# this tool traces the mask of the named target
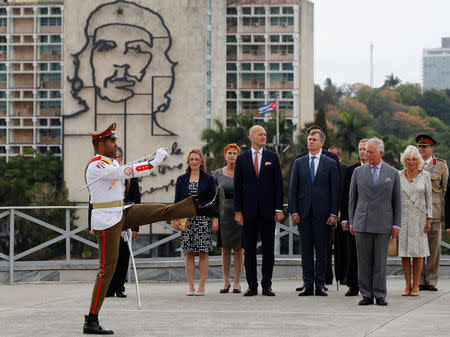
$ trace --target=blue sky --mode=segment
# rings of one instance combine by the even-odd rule
[[[309,0],[314,3],[315,19],[315,55],[314,59],[315,83],[322,85],[328,76],[337,84],[362,82],[369,84],[369,51],[370,41],[374,42],[374,83],[375,87],[381,86],[386,76],[392,73],[404,82],[422,83],[422,54],[424,48],[436,48],[441,46],[441,37],[450,36],[450,0]]]

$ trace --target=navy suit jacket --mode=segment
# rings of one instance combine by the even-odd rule
[[[215,195],[216,190],[216,186],[214,177],[201,171],[198,184],[198,194],[197,198],[199,202],[202,206],[213,200]],[[178,202],[190,196],[188,189],[190,177],[190,171],[178,177],[176,184],[175,191],[175,198],[174,202]]]
[[[259,176],[256,175],[253,163],[251,150],[242,153],[237,157],[234,174],[234,207],[236,212],[240,210],[243,214],[244,218],[255,218],[256,216],[271,217],[275,216],[275,210],[283,210],[283,188],[282,175],[279,158],[276,153],[263,149]]]
[[[338,215],[340,186],[338,169],[335,162],[328,157],[322,154],[319,163],[315,177],[314,182],[312,182],[309,165],[309,156],[304,156],[295,160],[291,175],[291,179],[289,191],[289,210],[291,214],[299,213],[300,217],[306,216],[311,209],[313,216],[321,218],[328,218],[330,214]]]

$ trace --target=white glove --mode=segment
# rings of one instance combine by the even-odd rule
[[[149,163],[154,167],[156,167],[162,164],[163,161],[167,158],[168,154],[165,148],[160,148],[156,151],[155,158]]]

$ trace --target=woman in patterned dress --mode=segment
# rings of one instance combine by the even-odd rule
[[[212,249],[212,232],[218,231],[218,219],[202,216],[189,218],[187,231],[181,231],[181,248],[185,256],[185,267],[189,288],[186,295],[191,296],[203,296],[204,292],[205,282],[208,274],[209,262],[208,252]],[[175,201],[182,200],[187,197],[192,195],[196,196],[199,202],[202,206],[213,200],[215,195],[216,187],[214,179],[211,175],[205,173],[206,169],[206,164],[201,150],[197,149],[193,149],[187,154],[186,169],[186,173],[178,177],[175,190]],[[200,278],[198,287],[196,292],[194,285],[195,259],[195,254],[199,254],[199,270]],[[172,227],[177,230],[180,230],[180,224],[177,220],[173,220]]]
[[[225,146],[224,151],[224,155],[226,162],[226,166],[217,169],[214,173],[215,182],[219,189],[221,205],[220,210],[220,228],[218,234],[218,247],[222,247],[222,267],[224,282],[224,288],[220,289],[220,293],[229,293],[231,285],[229,278],[231,266],[231,255],[232,249],[234,256],[234,280],[232,293],[240,293],[240,280],[244,259],[243,254],[242,231],[242,226],[238,225],[234,218],[234,201],[233,197],[234,185],[234,169],[237,156],[240,152],[240,148],[237,144],[233,143]]]
[[[432,211],[432,187],[429,173],[425,170],[421,169],[424,162],[418,150],[415,146],[409,145],[401,157],[401,161],[405,169],[400,172],[400,177],[402,193],[402,216],[401,227],[399,235],[399,256],[401,256],[404,275],[406,283],[405,290],[402,294],[404,296],[418,296],[419,292],[419,280],[423,263],[423,258],[430,255],[429,250],[427,234],[431,227]],[[411,286],[411,259],[412,257],[413,281]]]

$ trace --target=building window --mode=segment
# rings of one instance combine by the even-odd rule
[[[279,109],[282,110],[292,110],[293,108],[293,102],[291,101],[280,101],[279,104]]]
[[[58,7],[53,7],[55,8],[51,8],[51,14],[54,15],[60,15],[61,13],[61,9]]]
[[[279,70],[280,65],[278,64],[280,63],[270,63],[270,70]]]
[[[251,15],[251,7],[242,7],[242,13],[246,15]]]
[[[6,27],[7,25],[7,19],[5,18],[0,18],[0,27]]]
[[[282,38],[282,42],[292,42],[294,41],[293,36],[294,35],[283,35]]]
[[[264,105],[264,101],[243,101],[242,104],[242,108],[245,110],[249,109],[250,110],[255,110],[259,108],[259,107]]]
[[[237,40],[235,35],[227,35],[226,42],[231,43],[236,43],[237,41]]]
[[[249,35],[242,35],[242,42],[247,43],[251,43],[251,36]]]
[[[250,71],[251,69],[251,64],[249,63],[241,63],[241,68],[242,70],[246,70]]]
[[[230,18],[229,16],[227,19],[227,27],[236,27],[237,25],[237,18],[233,17]]]
[[[242,91],[241,94],[241,98],[248,99],[252,98],[251,97],[251,92],[249,91]]]
[[[294,14],[294,10],[293,7],[283,7],[282,9],[282,13],[285,14]]]
[[[6,16],[7,15],[7,11],[6,8],[0,8],[0,16]]]
[[[50,42],[53,43],[61,43],[61,39],[60,35],[51,35],[50,38]]]
[[[271,7],[270,13],[275,15],[280,14],[280,7]]]
[[[237,71],[237,68],[236,63],[227,63],[226,67],[227,71]]]
[[[47,98],[48,96],[48,95],[47,91],[40,91],[39,93],[39,97],[42,98]]]
[[[39,39],[41,43],[48,43],[48,36],[46,35],[41,35]]]
[[[58,90],[54,90],[50,91],[50,98],[61,98],[61,92]]]
[[[6,55],[7,53],[7,46],[1,46],[0,44],[0,55]]]
[[[255,7],[254,10],[254,14],[257,15],[265,15],[265,8],[263,7]]]
[[[40,132],[39,133],[40,137],[50,137],[54,138],[62,136],[61,135],[61,130],[59,129],[42,129],[38,131]]]
[[[40,47],[41,55],[60,55],[61,53],[61,46],[59,45],[46,45]]]
[[[59,101],[41,101],[40,104],[40,109],[45,110],[45,109],[50,110],[60,110],[61,108],[61,102]]]
[[[227,101],[226,104],[226,109],[229,110],[236,111],[237,105],[235,101]]]
[[[265,26],[265,17],[243,17],[243,26]]]
[[[291,63],[282,63],[282,70],[293,70],[293,64]]]
[[[50,121],[50,126],[61,126],[61,122],[60,119],[56,118],[52,118]]]
[[[61,151],[60,147],[52,146],[51,145],[50,150],[53,154],[60,154],[61,152]]]
[[[255,70],[260,70],[264,71],[265,69],[264,63],[254,63],[254,70],[257,71]]]
[[[40,26],[61,26],[62,22],[62,21],[61,17],[49,17],[47,18],[41,18]]]
[[[61,69],[61,64],[58,62],[54,63],[50,63],[50,70],[53,71],[60,71]]]
[[[270,42],[275,43],[279,43],[280,41],[280,36],[278,35],[270,35]]]
[[[237,15],[237,9],[234,7],[231,7],[227,8],[227,15]]]
[[[283,91],[282,94],[282,98],[285,99],[291,99],[293,98],[293,94],[292,91]]]
[[[264,99],[264,92],[262,91],[255,91],[254,94],[254,98]]]
[[[43,82],[61,82],[61,73],[41,73],[40,76],[40,81]]]
[[[48,8],[40,8],[40,14],[43,15],[48,15]]]
[[[226,94],[226,98],[229,99],[235,99],[237,98],[236,91],[227,91]]]
[[[254,38],[254,42],[257,43],[264,43],[265,41],[264,35],[255,35]]]

